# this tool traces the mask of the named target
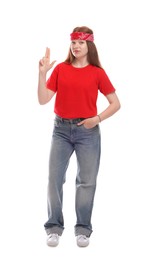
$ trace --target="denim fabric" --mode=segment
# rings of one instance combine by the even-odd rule
[[[71,120],[63,119],[57,116],[55,118],[50,155],[49,164],[48,198],[48,221],[44,225],[47,234],[52,233],[57,233],[61,236],[64,229],[64,219],[62,209],[63,189],[63,185],[65,181],[66,172],[69,162],[71,156],[73,152],[75,152],[77,160],[76,192],[75,197],[75,206],[76,216],[75,235],[83,234],[89,236],[91,235],[92,231],[91,217],[92,213],[94,198],[96,187],[96,182],[99,168],[100,158],[100,129],[98,125],[90,129],[86,129],[84,125],[79,126],[76,124],[83,119],[75,119]]]

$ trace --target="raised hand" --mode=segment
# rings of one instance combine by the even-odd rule
[[[54,59],[54,61],[50,63],[50,50],[47,46],[46,50],[45,55],[39,62],[39,71],[43,73],[47,73],[53,66],[56,61]]]

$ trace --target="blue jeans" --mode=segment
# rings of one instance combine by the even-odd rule
[[[64,219],[62,210],[63,190],[63,185],[65,181],[66,172],[69,162],[71,156],[73,152],[75,152],[77,160],[76,192],[75,197],[75,205],[76,217],[75,234],[76,236],[82,234],[87,236],[91,236],[92,230],[91,217],[92,213],[94,198],[96,188],[96,184],[100,160],[100,131],[99,124],[90,129],[86,129],[84,125],[79,126],[76,124],[82,120],[81,118],[77,119],[63,119],[57,116],[55,118],[50,155],[49,164],[48,198],[48,221],[44,225],[47,234],[53,233],[57,233],[61,236],[64,229]]]

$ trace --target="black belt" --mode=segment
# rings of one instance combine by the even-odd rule
[[[69,119],[60,117],[57,115],[56,114],[56,118],[62,122],[74,124],[76,124],[82,121],[83,120],[87,119],[85,118],[79,118]]]

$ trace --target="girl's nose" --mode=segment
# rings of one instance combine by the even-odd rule
[[[75,47],[78,47],[79,46],[79,42],[76,42],[75,45]]]

